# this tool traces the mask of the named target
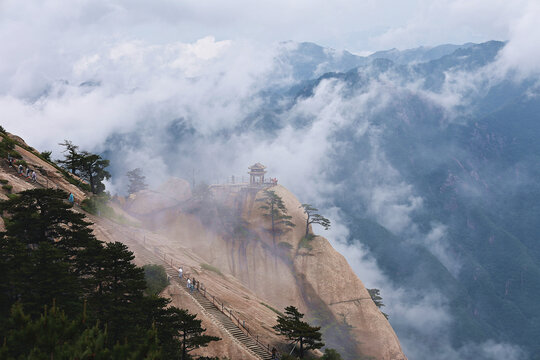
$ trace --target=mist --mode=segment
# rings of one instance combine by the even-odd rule
[[[389,116],[388,109],[411,98],[430,106],[433,122],[425,125],[425,134],[450,126],[468,125],[471,105],[479,95],[508,81],[518,84],[527,79],[536,79],[540,71],[536,46],[540,38],[533,19],[540,14],[540,6],[529,0],[516,7],[503,2],[440,2],[419,11],[436,20],[421,21],[418,14],[405,23],[394,24],[395,13],[384,15],[388,25],[374,34],[371,29],[334,29],[329,37],[319,32],[311,22],[305,31],[290,30],[300,15],[294,12],[282,21],[285,29],[272,38],[258,29],[252,37],[230,25],[236,18],[250,30],[258,27],[242,15],[220,16],[221,6],[214,10],[202,5],[180,6],[164,1],[151,9],[139,2],[129,11],[125,5],[102,1],[95,5],[82,1],[72,7],[62,7],[61,1],[17,9],[14,2],[2,2],[0,37],[5,46],[0,68],[0,106],[3,126],[41,151],[52,150],[54,159],[62,156],[58,143],[67,138],[84,149],[99,152],[110,158],[113,177],[107,187],[111,193],[125,194],[126,171],[141,167],[153,187],[172,176],[209,184],[246,176],[247,166],[259,161],[268,167],[269,174],[292,191],[302,202],[316,205],[332,220],[332,229],[323,235],[344,255],[367,288],[381,288],[387,312],[409,359],[522,359],[528,355],[518,345],[490,340],[456,346],[449,335],[453,321],[447,300],[436,288],[408,289],[393,281],[380,267],[373,253],[352,234],[338,199],[349,196],[357,215],[380,225],[405,242],[423,247],[433,255],[452,276],[458,280],[464,263],[451,251],[449,229],[454,225],[426,214],[426,201],[404,170],[389,159],[392,150],[385,138],[400,123],[415,123],[416,119],[406,112]],[[369,67],[358,69],[369,76],[363,87],[351,89],[344,79],[329,77],[316,82],[308,96],[291,96],[286,91],[295,86],[308,86],[292,75],[293,65],[282,58],[296,43],[280,43],[287,39],[313,41],[336,46],[351,46],[355,52],[384,49],[372,47],[408,47],[454,41],[490,40],[494,38],[508,41],[492,62],[476,69],[449,69],[439,90],[426,87],[423,76],[404,77],[396,69],[377,74]],[[489,7],[485,21],[471,27],[479,31],[471,38],[465,38],[471,31],[458,31],[455,39],[444,38],[443,33]],[[235,8],[258,13],[266,24],[280,23],[274,10],[263,16],[261,10],[240,1]],[[441,162],[462,156],[459,148],[444,148],[443,160],[424,152],[421,161]],[[474,181],[462,179],[459,191],[485,195],[485,191]],[[333,37],[353,38],[362,33],[367,40],[330,42]],[[428,33],[450,8],[450,16],[428,37]],[[320,2],[310,15],[323,14],[326,7]],[[346,16],[345,24],[358,23],[357,17]],[[529,87],[531,96],[538,96],[538,85]],[[372,5],[356,10],[375,11]],[[321,20],[338,16],[332,11]],[[210,33],[204,33],[204,24],[209,25]],[[354,6],[344,1],[344,9]],[[361,151],[350,143],[361,144]],[[16,32],[19,41],[11,40]]]

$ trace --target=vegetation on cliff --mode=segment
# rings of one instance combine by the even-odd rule
[[[276,237],[278,237],[289,230],[296,225],[291,220],[292,217],[287,214],[287,209],[281,197],[271,190],[264,190],[262,198],[256,199],[264,204],[259,207],[264,210],[264,216],[270,219],[270,229],[268,230],[272,236],[273,243],[275,249],[276,243]]]
[[[277,320],[277,324],[273,328],[279,335],[283,335],[297,344],[299,357],[304,358],[304,352],[308,350],[313,350],[322,348],[325,344],[321,341],[322,335],[320,331],[321,328],[312,326],[308,323],[302,320],[304,314],[300,313],[296,307],[292,306],[285,307],[285,315],[278,315]]]
[[[111,175],[106,169],[109,165],[109,160],[103,159],[100,155],[91,153],[86,151],[78,152],[78,146],[74,145],[71,141],[66,140],[58,145],[65,146],[64,155],[64,159],[57,160],[57,163],[65,169],[87,181],[90,187],[90,191],[94,194],[102,194],[105,190],[105,186],[102,182],[106,179],[110,179]]]
[[[69,352],[68,358],[75,358],[80,349],[92,349],[99,342],[100,354],[113,354],[122,350],[116,344],[124,344],[129,351],[118,358],[177,358],[182,356],[181,348],[186,349],[183,359],[190,350],[205,345],[219,338],[205,336],[198,320],[184,310],[169,306],[169,300],[156,296],[144,296],[147,286],[143,270],[132,263],[133,255],[123,243],[103,243],[95,238],[83,214],[72,211],[71,205],[66,202],[67,194],[61,190],[35,189],[22,192],[16,198],[0,203],[6,228],[0,235],[0,271],[4,278],[0,285],[0,337],[3,341],[2,354],[8,357],[27,357],[31,354],[43,353],[50,357],[61,358],[60,353]],[[45,318],[51,318],[46,327],[40,326]],[[47,306],[52,306],[51,310],[47,312]]]

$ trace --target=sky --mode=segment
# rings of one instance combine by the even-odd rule
[[[67,138],[87,150],[99,151],[107,137],[114,133],[147,132],[139,148],[123,148],[125,168],[140,166],[160,174],[181,175],[199,164],[216,159],[215,168],[228,175],[244,172],[249,164],[261,161],[304,202],[326,204],[340,185],[325,182],[320,175],[331,167],[327,154],[339,151],[340,144],[333,143],[331,135],[353,124],[358,127],[356,136],[366,138],[374,156],[359,164],[358,179],[366,191],[358,194],[373,218],[397,234],[404,234],[424,243],[453,272],[458,273],[460,264],[451,262],[445,254],[446,224],[434,223],[423,233],[414,222],[414,213],[422,209],[422,199],[387,160],[378,139],[378,130],[364,114],[375,113],[392,100],[389,89],[398,96],[421,91],[412,84],[396,87],[389,78],[373,82],[367,92],[351,98],[342,97],[341,83],[323,82],[312,96],[302,100],[282,116],[283,122],[306,117],[315,120],[307,132],[286,125],[274,138],[268,139],[252,133],[239,134],[226,140],[215,139],[213,135],[232,128],[265,102],[258,94],[269,84],[284,85],[293,84],[287,66],[274,60],[282,49],[281,41],[310,42],[359,54],[393,48],[403,49],[449,43],[481,42],[494,39],[509,41],[496,64],[476,74],[452,74],[440,94],[421,94],[446,110],[449,119],[471,90],[511,71],[520,77],[539,72],[540,45],[540,30],[536,25],[540,12],[538,1],[462,0],[423,1],[279,0],[274,1],[72,0],[30,1],[0,0],[0,123],[9,131],[21,136],[39,150],[53,150],[56,159],[59,155],[58,143]],[[450,321],[443,301],[435,294],[422,294],[417,304],[406,304],[401,301],[405,291],[387,280],[365,249],[346,245],[348,230],[340,223],[340,209],[325,207],[335,225],[327,237],[346,257],[366,285],[381,288],[389,309],[404,316],[395,322],[416,323],[419,330],[445,332]],[[162,150],[166,122],[184,118],[201,136],[186,145],[178,144],[177,152],[193,151],[193,159],[178,158],[178,169],[169,170],[156,153]],[[404,333],[404,347],[413,354],[414,339],[408,341]],[[472,345],[483,352],[495,347],[488,343]],[[108,187],[113,192],[120,186],[113,182]],[[457,353],[448,349],[448,360]]]
[[[165,0],[152,1],[134,0],[72,0],[25,1],[1,0],[0,5],[0,18],[3,40],[9,40],[13,44],[29,43],[40,47],[49,45],[53,42],[66,45],[64,41],[76,34],[78,46],[87,46],[92,43],[121,38],[125,40],[143,39],[152,43],[163,43],[175,41],[190,42],[210,35],[219,40],[231,40],[250,39],[264,44],[287,40],[316,42],[320,45],[357,52],[372,51],[396,47],[400,49],[449,43],[480,42],[488,40],[508,40],[519,25],[520,19],[528,13],[534,12],[534,0],[516,0],[512,1],[492,0],[434,0],[362,0],[338,0],[330,2],[322,0],[279,0],[255,2],[244,0],[227,1]],[[66,47],[67,52],[73,51],[72,46]],[[47,39],[52,33],[56,36]]]

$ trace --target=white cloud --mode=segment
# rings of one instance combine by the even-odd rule
[[[192,169],[207,163],[209,170],[200,175],[208,180],[244,172],[247,165],[260,160],[303,201],[322,205],[334,224],[327,238],[342,252],[367,286],[380,288],[394,323],[421,333],[444,333],[451,324],[446,302],[435,293],[414,293],[393,284],[379,268],[376,261],[365,247],[346,243],[348,232],[331,200],[344,184],[328,183],[325,175],[336,167],[329,155],[346,151],[332,136],[341,131],[348,130],[355,140],[364,141],[370,154],[353,163],[356,168],[352,182],[358,202],[365,205],[366,215],[402,237],[425,246],[456,276],[460,267],[447,253],[446,224],[433,221],[427,230],[420,230],[414,219],[415,213],[422,210],[424,201],[387,159],[379,136],[389,129],[370,120],[397,96],[410,93],[418,94],[446,110],[449,117],[488,82],[516,69],[522,75],[537,71],[539,33],[535,26],[539,6],[531,1],[406,1],[304,1],[251,2],[185,1],[126,1],[91,0],[27,2],[7,0],[0,2],[0,42],[3,47],[0,62],[0,106],[3,116],[2,125],[41,150],[50,149],[58,150],[57,143],[67,137],[84,148],[99,148],[110,133],[149,130],[140,147],[125,149],[125,166],[152,169],[148,180],[157,181],[165,174],[190,174]],[[272,84],[287,84],[290,80],[287,65],[273,61],[278,48],[273,42],[290,39],[316,42],[359,51],[391,47],[403,48],[425,44],[487,40],[493,38],[510,40],[497,63],[471,78],[469,73],[449,72],[443,90],[437,94],[420,90],[419,84],[396,84],[392,78],[384,76],[370,84],[365,92],[343,97],[343,83],[333,80],[322,81],[313,96],[301,100],[277,119],[285,124],[296,119],[308,119],[311,125],[299,128],[287,125],[271,138],[254,130],[216,139],[215,134],[235,129],[267,99],[259,97],[259,92]],[[182,118],[201,135],[187,146],[191,152],[180,154],[176,168],[168,168],[158,152],[166,121]],[[437,359],[467,358],[462,354],[479,354],[487,359],[497,359],[492,349],[497,349],[509,359],[518,359],[521,353],[515,346],[494,343],[476,344],[455,350],[444,337],[445,347]],[[401,335],[410,358],[420,358],[431,350],[424,348],[405,332]],[[88,80],[98,85],[80,86]]]

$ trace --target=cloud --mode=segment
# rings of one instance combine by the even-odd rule
[[[510,40],[506,47],[502,50],[498,64],[503,70],[514,70],[518,72],[518,76],[522,79],[533,74],[540,74],[540,64],[536,60],[540,55],[540,50],[535,45],[540,39],[540,31],[537,25],[537,20],[540,15],[540,4],[537,2],[529,2],[524,8],[523,14],[512,19],[510,27]]]
[[[396,315],[393,321],[409,351],[414,352],[414,337],[408,337],[407,333],[429,337],[433,332],[447,333],[451,322],[446,304],[437,293],[400,288],[390,281],[366,248],[346,241],[348,231],[341,220],[339,210],[333,206],[333,197],[348,186],[354,187],[356,200],[365,206],[365,215],[402,237],[424,245],[454,271],[459,271],[446,254],[444,224],[434,222],[427,230],[420,230],[413,217],[423,208],[423,199],[388,160],[382,139],[389,126],[374,120],[397,98],[412,91],[407,85],[395,83],[390,75],[373,79],[362,90],[351,94],[342,81],[329,79],[321,82],[310,97],[300,99],[276,117],[280,125],[271,136],[256,129],[237,129],[246,120],[255,115],[265,99],[259,94],[272,84],[290,81],[284,69],[274,62],[276,48],[268,48],[246,42],[222,41],[207,36],[191,43],[152,44],[142,41],[118,41],[85,52],[62,71],[62,80],[49,83],[35,101],[29,101],[26,96],[5,95],[0,97],[0,106],[9,116],[5,126],[39,148],[57,148],[56,143],[67,137],[84,148],[104,149],[104,141],[113,134],[141,135],[136,146],[115,143],[122,155],[122,163],[115,166],[143,167],[152,185],[171,175],[189,177],[194,169],[198,170],[197,178],[212,182],[231,175],[241,176],[249,164],[260,161],[304,202],[312,202],[327,212],[334,225],[329,237],[335,247],[343,253],[367,286],[381,288],[389,312]],[[349,149],[336,136],[344,131],[366,147],[366,154],[358,154],[349,183],[334,183],[327,178],[338,165],[334,163],[336,156],[346,159]],[[170,124],[177,119],[194,130],[195,136],[176,140],[169,138]],[[110,189],[121,189],[123,178],[111,182]],[[306,126],[296,126],[297,119],[308,119]],[[424,349],[418,352],[432,353],[432,349]]]
[[[452,322],[445,299],[435,292],[401,288],[386,276],[366,247],[346,242],[350,235],[332,198],[350,190],[364,215],[408,241],[425,246],[456,277],[461,267],[448,253],[447,224],[434,220],[421,228],[414,217],[423,210],[425,200],[390,161],[382,138],[392,127],[376,119],[397,99],[413,94],[444,110],[445,121],[451,121],[471,98],[510,72],[517,71],[522,76],[538,71],[538,31],[534,26],[539,7],[534,2],[482,1],[337,2],[310,1],[259,3],[245,1],[229,2],[123,1],[91,0],[30,2],[8,1],[0,2],[0,43],[4,44],[0,64],[0,108],[3,114],[2,125],[41,150],[52,149],[59,156],[57,143],[67,138],[87,149],[101,151],[107,138],[121,149],[125,168],[143,167],[154,185],[170,174],[189,178],[195,168],[197,180],[216,181],[231,175],[241,177],[249,164],[260,161],[304,202],[315,203],[334,223],[328,237],[368,287],[380,287],[389,313],[410,358],[454,359],[459,358],[497,359],[494,349],[508,359],[519,359],[523,354],[517,346],[487,342],[454,349],[448,336]],[[259,128],[245,125],[255,118],[264,121],[265,89],[291,83],[288,65],[275,61],[275,54],[283,48],[273,42],[289,39],[306,40],[359,50],[493,39],[510,39],[497,62],[474,74],[450,70],[440,93],[423,90],[420,82],[398,83],[388,73],[371,82],[360,91],[349,94],[343,81],[324,79],[310,97],[300,99],[290,108],[283,106],[273,120],[279,123],[270,135]],[[335,158],[347,160],[353,170],[346,181],[328,181],[338,167]],[[192,138],[171,138],[170,125],[176,121],[194,131]],[[355,153],[338,137],[344,133],[365,148],[365,153]],[[141,135],[140,143],[127,145],[111,134]],[[438,337],[436,350],[414,338],[419,334],[425,338]],[[122,179],[113,179],[109,189],[122,189]]]

